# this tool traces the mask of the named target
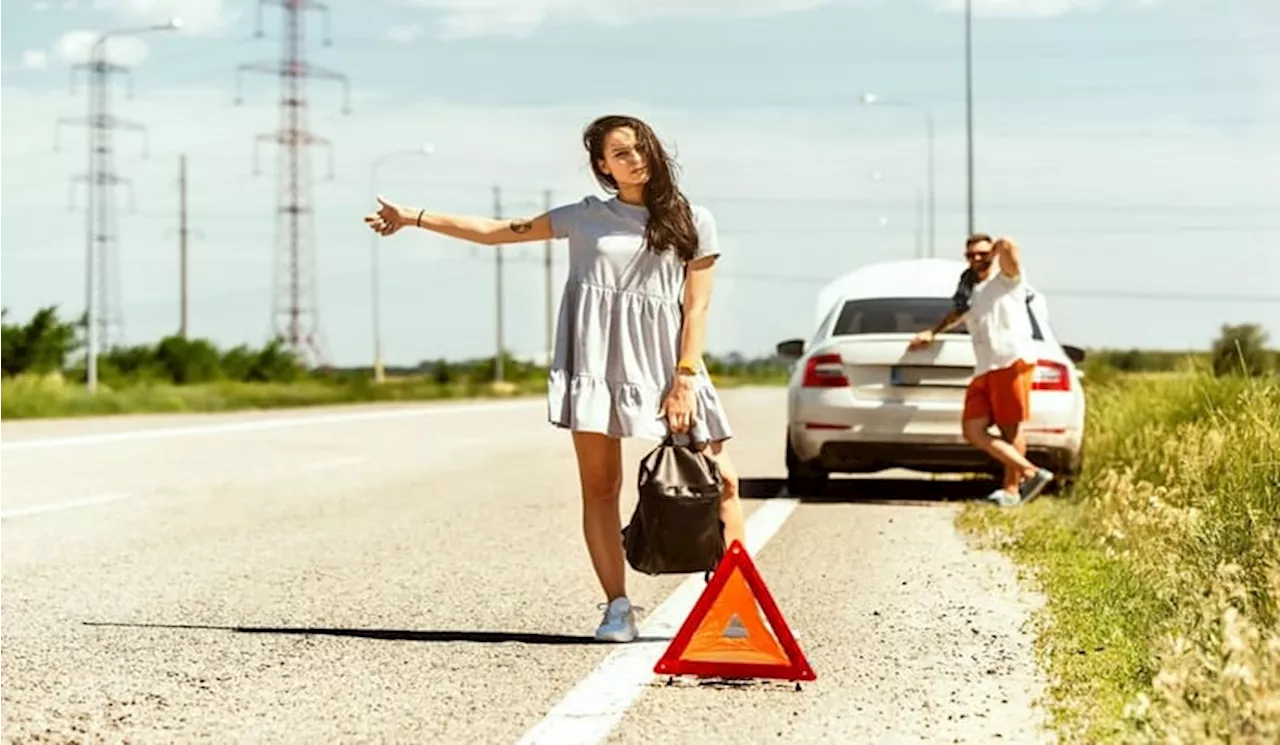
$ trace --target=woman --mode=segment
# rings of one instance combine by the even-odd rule
[[[649,125],[631,116],[605,116],[589,124],[582,137],[595,178],[613,198],[602,200],[591,195],[530,219],[505,220],[444,214],[396,205],[379,197],[379,211],[364,218],[371,228],[385,237],[408,225],[487,245],[569,238],[570,267],[560,308],[554,358],[549,369],[548,413],[551,424],[572,431],[583,499],[583,528],[588,551],[605,595],[604,616],[594,636],[601,641],[628,642],[638,636],[633,610],[626,594],[619,500],[622,480],[621,437],[663,440],[670,431],[705,443],[724,474],[725,488],[721,509],[726,542],[745,539],[736,470],[723,446],[731,436],[729,421],[701,360],[718,243],[715,221],[708,209],[691,206],[676,185],[673,165]]]

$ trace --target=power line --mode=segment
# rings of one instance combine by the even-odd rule
[[[1154,300],[1188,302],[1243,303],[1280,303],[1280,295],[1199,294],[1180,292],[1151,292],[1127,290],[1089,289],[1063,289],[1037,288],[1047,296],[1134,300]],[[794,275],[737,271],[733,270],[717,270],[716,277],[725,279],[785,284],[826,285],[845,273],[839,272],[828,275]],[[531,264],[539,262],[532,257],[518,256],[505,260],[512,263]]]

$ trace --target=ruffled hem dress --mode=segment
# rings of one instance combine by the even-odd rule
[[[669,433],[659,409],[673,382],[679,357],[685,269],[682,261],[672,250],[657,254],[643,246],[648,209],[613,198],[605,200],[590,196],[555,208],[549,213],[554,236],[569,239],[569,266],[558,315],[554,353],[548,376],[548,417],[551,424],[568,430],[600,433],[619,438],[637,437],[661,442]],[[691,439],[700,442],[720,442],[733,436],[729,419],[705,368],[700,363],[693,385],[696,406]],[[713,214],[695,204],[692,212],[701,243],[697,257],[720,255]]]

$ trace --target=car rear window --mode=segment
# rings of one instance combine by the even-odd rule
[[[873,298],[847,301],[843,306],[832,331],[833,336],[887,333],[913,334],[936,325],[952,310],[951,298]],[[1040,341],[1043,337],[1039,322],[1028,307],[1034,338]],[[967,325],[961,321],[949,333],[968,334]]]

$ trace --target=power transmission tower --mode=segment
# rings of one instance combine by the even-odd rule
[[[74,183],[85,183],[86,204],[85,235],[85,308],[90,327],[86,329],[90,347],[87,368],[89,389],[96,388],[96,357],[99,350],[107,349],[123,341],[116,205],[114,186],[128,186],[130,211],[136,210],[133,183],[114,171],[113,130],[120,129],[142,134],[142,157],[147,158],[148,143],[143,125],[116,117],[110,110],[109,78],[113,74],[127,74],[128,67],[106,61],[104,44],[98,43],[92,48],[87,62],[74,65],[71,80],[71,93],[75,94],[76,69],[88,72],[88,115],[83,118],[59,117],[55,130],[55,150],[61,150],[61,128],[65,125],[84,125],[88,131],[87,172],[72,178]],[[127,76],[126,99],[133,98],[132,78]],[[71,191],[71,208],[75,208],[74,187]]]
[[[329,141],[308,130],[306,79],[313,78],[341,81],[344,85],[343,114],[350,113],[350,87],[345,75],[312,65],[305,60],[305,26],[302,14],[308,10],[321,11],[325,22],[323,44],[330,47],[328,6],[313,0],[259,0],[255,36],[262,37],[262,9],[267,5],[279,6],[285,11],[280,61],[244,64],[237,69],[237,104],[242,102],[241,88],[244,72],[262,72],[280,77],[279,128],[274,132],[258,135],[254,150],[254,172],[259,174],[258,145],[265,142],[278,144],[277,216],[272,318],[274,331],[306,364],[325,365],[326,357],[319,320],[316,283],[314,215],[311,196],[312,174],[309,153],[304,149],[313,145],[329,146],[329,178],[333,179],[333,152]]]

